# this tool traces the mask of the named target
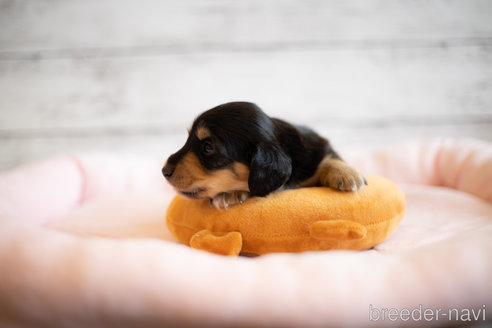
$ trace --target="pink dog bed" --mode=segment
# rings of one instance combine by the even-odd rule
[[[436,140],[431,142],[407,144],[345,157],[363,173],[387,176],[399,184],[407,196],[407,214],[400,227],[387,241],[368,251],[334,251],[268,255],[255,258],[229,258],[198,251],[176,243],[165,228],[165,210],[174,193],[165,183],[160,174],[161,162],[150,159],[136,159],[113,155],[93,154],[66,156],[0,174],[0,326],[29,327],[123,327],[202,326],[335,327],[428,326],[468,324],[475,318],[479,321],[492,319],[492,144],[473,140]]]

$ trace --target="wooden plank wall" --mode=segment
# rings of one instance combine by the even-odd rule
[[[492,0],[256,0],[240,1],[218,0],[112,0],[14,1],[0,0],[0,170],[58,153],[81,151],[120,151],[165,157],[186,139],[186,129],[197,114],[220,103],[235,100],[254,101],[272,115],[315,127],[339,148],[378,146],[397,141],[436,137],[472,137],[492,141]]]

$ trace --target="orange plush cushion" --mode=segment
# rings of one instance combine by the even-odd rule
[[[383,241],[395,230],[405,214],[405,196],[397,185],[385,178],[374,176],[367,178],[369,184],[363,190],[353,193],[335,191],[329,188],[317,187],[288,190],[274,193],[265,198],[251,198],[241,205],[234,206],[228,209],[220,210],[210,207],[208,200],[189,200],[177,195],[169,206],[167,213],[167,224],[170,230],[180,242],[194,248],[225,255],[252,254],[262,254],[276,252],[296,252],[320,250],[343,249],[361,250],[370,248]]]

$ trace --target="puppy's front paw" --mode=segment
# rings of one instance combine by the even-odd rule
[[[210,205],[215,207],[218,209],[226,209],[234,205],[241,204],[246,200],[249,198],[249,193],[245,191],[232,191],[234,192],[221,193],[216,196],[210,200]]]
[[[367,183],[366,179],[356,170],[348,165],[344,162],[340,160],[331,160],[329,165],[326,166],[320,177],[320,181],[322,185],[330,187],[333,189],[343,191],[356,191],[362,189]]]

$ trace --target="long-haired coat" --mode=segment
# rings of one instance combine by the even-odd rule
[[[179,151],[169,157],[162,171],[164,176],[180,194],[192,199],[209,199],[211,203],[218,208],[224,208],[241,203],[250,197],[263,196],[280,189],[314,186],[324,186],[343,191],[355,191],[363,187],[367,183],[363,176],[346,164],[332,148],[327,140],[321,137],[309,128],[293,125],[279,119],[269,117],[256,104],[245,102],[231,102],[213,108],[203,113],[194,121],[185,144]]]

